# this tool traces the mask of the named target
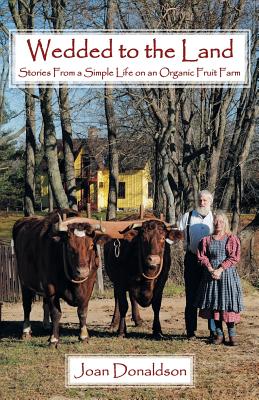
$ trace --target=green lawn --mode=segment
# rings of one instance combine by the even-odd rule
[[[9,213],[1,212],[0,215],[0,238],[9,239],[11,239],[12,235],[12,228],[17,219],[24,217],[22,213]]]
[[[11,239],[12,235],[12,228],[17,219],[24,217],[23,213],[7,213],[3,211],[1,212],[0,213],[0,239],[2,238],[7,239]],[[101,219],[105,220],[106,213],[102,212],[98,213],[97,212],[92,214],[92,218]],[[121,218],[126,215],[129,215],[124,213],[120,213],[119,218]],[[82,216],[86,217],[85,213],[81,213]],[[43,215],[45,214],[39,213],[37,214],[41,215],[39,214]]]

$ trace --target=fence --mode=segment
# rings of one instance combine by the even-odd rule
[[[0,239],[0,302],[4,301],[7,302],[16,302],[20,301],[22,297],[21,292],[21,288],[17,271],[15,255],[10,240]],[[101,262],[102,266],[98,269],[97,274],[96,289],[98,293],[104,293],[104,287],[108,286],[106,281],[108,280],[104,271],[103,260],[103,250],[99,248],[99,255],[101,258]],[[36,296],[37,301],[39,296]]]
[[[16,261],[12,246],[10,245],[10,241],[5,240],[1,240],[0,243],[0,301],[13,302],[18,302],[21,298],[21,289],[18,276],[16,265]]]

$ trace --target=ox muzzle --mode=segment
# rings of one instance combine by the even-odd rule
[[[161,257],[158,255],[148,255],[146,258],[145,263],[146,261],[147,266],[156,266],[160,265],[161,261]]]

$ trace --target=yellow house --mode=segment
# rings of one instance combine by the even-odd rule
[[[135,170],[129,170],[119,174],[118,200],[117,205],[119,209],[124,209],[139,208],[140,205],[143,204],[145,209],[153,208],[153,184],[151,180],[149,164],[147,162],[143,169]],[[109,178],[109,171],[106,169],[98,172],[98,209],[106,208],[108,200]]]
[[[87,140],[79,140],[77,139],[73,141],[75,161],[74,164],[77,190],[76,192],[79,209],[86,208],[86,203],[90,203],[92,210],[101,210],[107,208],[109,184],[109,180],[107,140],[96,136],[96,131],[89,132]],[[118,194],[118,201],[117,205],[118,209],[137,209],[142,203],[146,209],[152,209],[153,205],[153,184],[150,171],[150,163],[143,157],[131,163],[129,156],[126,163],[120,163],[119,183]],[[43,208],[48,208],[48,180],[46,168],[42,168],[41,183],[41,199]],[[58,141],[58,153],[60,161],[61,176],[63,171],[62,162],[63,157],[62,146],[62,141]]]

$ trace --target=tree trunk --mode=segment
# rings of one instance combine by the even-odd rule
[[[52,88],[41,88],[40,91],[41,110],[44,124],[44,142],[45,156],[47,161],[49,182],[50,182],[51,187],[56,205],[59,208],[68,208],[69,206],[66,194],[63,187],[60,173],[59,168],[57,152],[57,145],[55,129],[53,120],[52,103],[51,105],[52,97]]]
[[[228,89],[226,93],[223,96],[222,89],[215,89],[213,97],[213,111],[211,125],[211,143],[210,156],[208,168],[208,182],[207,186],[211,193],[215,192],[219,167],[219,163],[223,145],[224,141],[226,125],[227,121],[227,114],[230,103],[234,93],[234,89]]]
[[[105,110],[107,123],[108,133],[109,159],[109,184],[108,203],[106,219],[109,220],[116,218],[117,205],[118,187],[119,165],[118,157],[117,144],[117,134],[116,119],[113,104],[112,93],[112,89],[105,87]]]
[[[59,89],[59,101],[60,113],[62,132],[63,146],[64,156],[65,172],[64,181],[69,204],[70,208],[77,210],[76,185],[74,163],[73,145],[72,136],[72,128],[69,107],[68,90],[66,85],[62,85]]]
[[[164,213],[164,193],[162,181],[162,176],[161,172],[162,168],[162,160],[159,149],[159,138],[155,138],[154,142],[155,144],[155,174],[154,195],[154,201],[153,206],[154,214],[158,217],[160,216],[159,215]]]
[[[223,193],[222,206],[224,210],[228,209],[234,190],[235,176],[235,171],[238,166],[242,166],[248,157],[252,141],[256,131],[256,125],[259,111],[259,107],[257,103],[257,96],[258,92],[257,85],[259,73],[259,60],[258,58],[249,93],[246,88],[245,88],[239,99],[239,112],[237,113],[234,136],[226,163],[226,173],[228,173],[227,177],[225,180],[225,189]],[[242,115],[242,118],[239,116]]]
[[[52,191],[51,186],[52,185],[48,184],[48,200],[49,208],[49,212],[52,212],[54,208],[53,194]]]
[[[35,101],[33,96],[34,90],[26,86],[25,101],[26,127],[26,158],[25,175],[24,198],[24,213],[26,217],[34,214],[35,196],[35,165],[36,151],[35,128]],[[9,0],[8,3],[11,14],[17,29],[24,30],[29,29],[33,29],[34,25],[34,9],[36,2],[36,0],[23,1]]]
[[[109,157],[109,186],[108,201],[106,219],[108,220],[115,219],[116,217],[117,206],[118,190],[119,164],[118,154],[117,147],[117,124],[114,107],[113,100],[113,89],[110,87],[105,87],[105,110],[107,125],[108,135]],[[113,29],[114,25],[113,21],[115,12],[116,2],[113,0],[107,0],[106,29]]]
[[[34,89],[30,88],[26,88],[25,98],[26,118],[26,160],[25,179],[24,202],[24,216],[30,216],[34,214],[35,198],[35,157],[36,151],[35,128],[35,102],[33,97]]]
[[[258,211],[253,221],[244,228],[239,235],[241,242],[241,261],[239,264],[239,271],[242,276],[249,278],[249,281],[258,286],[259,280],[259,214]]]
[[[242,168],[238,167],[235,172],[235,203],[233,211],[232,219],[231,224],[231,229],[234,234],[237,234],[239,225],[240,217],[240,213],[241,213],[240,209],[242,192],[242,178],[241,173],[242,175]]]
[[[68,201],[70,208],[77,210],[76,185],[74,163],[73,145],[72,134],[72,128],[70,112],[69,97],[69,91],[66,84],[61,84],[59,90],[59,104],[60,116],[62,132],[63,148],[64,160],[64,183],[66,190]],[[63,30],[65,26],[65,21],[64,14],[67,4],[67,0],[51,0],[52,20],[53,28],[59,31]]]
[[[166,207],[166,221],[171,224],[175,224],[175,209],[174,196],[168,180],[169,168],[169,159],[168,154],[164,153],[166,154],[162,154],[163,164],[161,173],[162,177],[162,181],[164,192],[165,193],[167,202]]]

